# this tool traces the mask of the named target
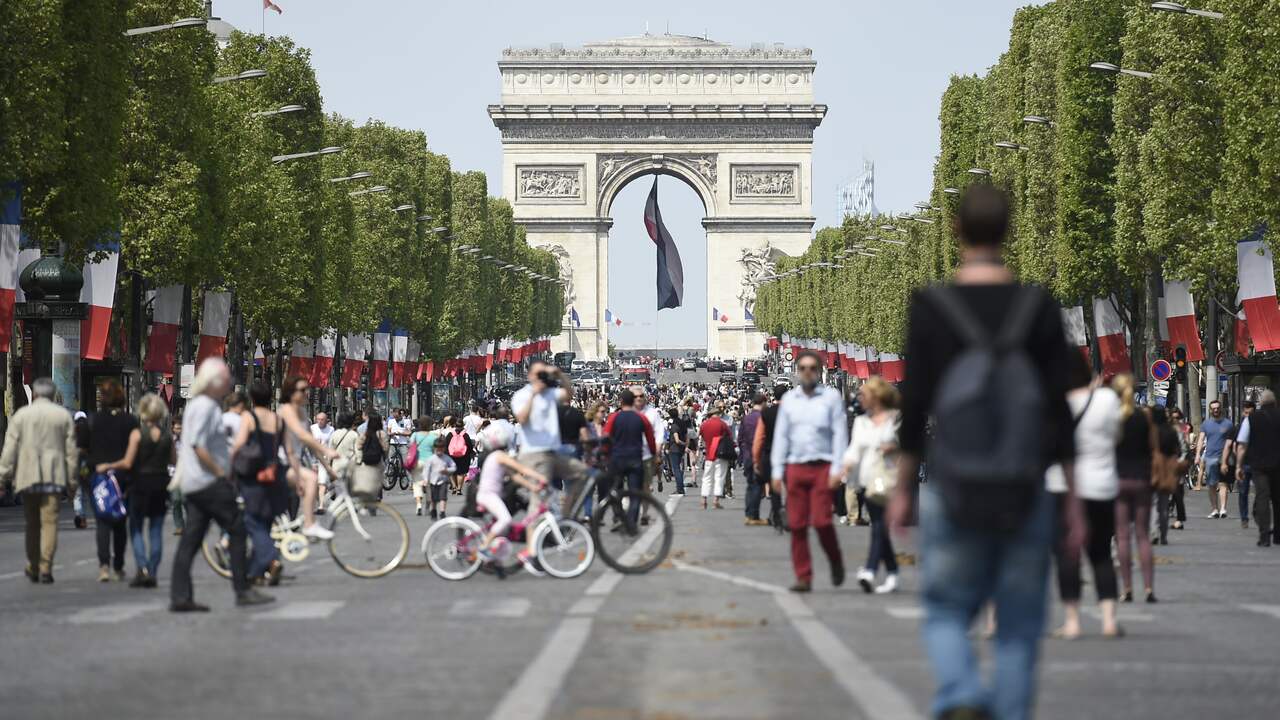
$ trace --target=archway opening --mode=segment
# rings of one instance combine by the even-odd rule
[[[658,198],[663,220],[679,250],[683,266],[684,283],[683,304],[680,308],[657,310],[656,249],[645,228],[644,209],[654,181],[654,175],[641,175],[631,179],[615,195],[607,212],[613,221],[608,247],[608,310],[623,322],[609,327],[609,343],[621,352],[655,350],[705,353],[709,307],[707,303],[707,244],[702,222],[706,212],[702,199],[686,182],[668,175],[658,175]]]

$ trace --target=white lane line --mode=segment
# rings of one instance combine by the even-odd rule
[[[1245,604],[1242,604],[1238,606],[1246,610],[1257,613],[1271,616],[1280,620],[1280,605]]]
[[[904,694],[880,675],[841,641],[839,637],[817,618],[802,600],[789,594],[773,594],[775,600],[795,629],[818,659],[829,671],[833,678],[848,694],[861,709],[864,716],[884,720],[921,720],[922,717]]]
[[[298,601],[296,602],[289,602],[271,610],[251,615],[251,621],[278,620],[311,620],[328,618],[345,605],[345,601]]]
[[[907,605],[908,606],[890,606],[885,608],[885,612],[892,617],[896,619],[909,620],[918,620],[923,618],[925,614],[923,607]]]
[[[1120,609],[1117,613],[1117,620],[1124,622],[1135,622],[1142,623],[1155,621],[1155,616],[1151,614],[1142,612],[1128,612]],[[1093,607],[1081,608],[1082,613],[1096,620],[1102,620],[1102,615],[1100,609]]]
[[[134,618],[148,612],[160,610],[166,606],[162,603],[152,602],[148,603],[122,603],[84,608],[66,618],[66,622],[77,625],[92,624],[107,624],[120,622]]]
[[[75,561],[74,565],[81,566],[96,562],[96,560],[92,558],[86,558]]]
[[[518,680],[510,688],[490,715],[490,720],[540,720],[546,716],[553,701],[559,694],[567,675],[575,664],[591,633],[595,613],[622,578],[621,574],[610,570],[593,582],[549,637],[533,662],[528,664]],[[644,553],[657,539],[659,526],[653,526],[627,553]],[[673,518],[681,498],[677,496],[667,499],[666,512]]]
[[[450,617],[485,617],[508,618],[522,618],[527,614],[531,606],[531,602],[524,598],[486,598],[484,599],[465,599],[456,601],[451,607],[449,613]]]
[[[727,582],[768,593],[786,593],[786,589],[780,586],[762,582],[749,578],[732,575],[702,567],[689,564],[679,560],[672,560],[673,565],[679,570],[715,578]]]

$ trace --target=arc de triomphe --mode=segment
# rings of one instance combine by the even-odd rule
[[[583,359],[599,359],[607,353],[608,245],[611,206],[619,191],[633,180],[656,173],[677,177],[693,189],[704,203],[708,263],[707,304],[729,316],[729,322],[708,321],[707,348],[712,357],[748,357],[762,354],[764,338],[744,316],[754,301],[755,278],[768,272],[777,253],[800,254],[810,242],[812,227],[812,136],[827,108],[813,103],[813,51],[762,45],[740,48],[694,36],[648,35],[568,48],[507,49],[499,63],[502,81],[501,104],[489,106],[489,114],[501,133],[504,153],[502,187],[531,245],[549,248],[560,258],[567,303],[578,311],[582,326],[574,328],[572,348]],[[552,343],[556,351],[571,349],[567,316],[564,333]],[[653,282],[653,267],[637,273],[636,282]],[[691,245],[678,227],[672,229],[683,251]]]

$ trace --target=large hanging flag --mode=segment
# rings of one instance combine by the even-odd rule
[[[148,372],[157,372],[172,375],[175,370],[177,346],[184,289],[183,285],[172,285],[156,289],[153,302],[152,322],[147,355],[143,369]]]
[[[1083,306],[1074,306],[1061,309],[1065,337],[1068,345],[1079,349],[1087,362],[1089,359],[1089,350]]]
[[[83,359],[102,360],[105,355],[115,294],[120,247],[119,234],[114,234],[94,245],[90,250],[90,257],[86,259],[83,270],[84,283],[79,301],[88,305],[86,318],[82,320],[81,335],[81,354]],[[100,258],[95,262],[90,260],[96,255]]]
[[[327,388],[331,380],[337,341],[335,329],[327,329],[315,343],[314,358],[309,379],[310,386],[318,388]]]
[[[1277,303],[1272,253],[1265,240],[1267,227],[1264,223],[1254,233],[1240,241],[1237,247],[1239,297],[1242,299],[1255,351],[1280,350],[1280,308]]]
[[[222,358],[226,348],[232,296],[230,292],[206,292],[204,299],[197,359],[197,365],[210,357]]]
[[[372,344],[372,362],[370,370],[370,387],[374,389],[383,389],[387,387],[388,375],[388,362],[390,355],[391,335],[391,322],[385,319],[375,331]]]
[[[1127,347],[1124,328],[1113,298],[1094,298],[1093,305],[1096,332],[1102,361],[1104,376],[1109,377],[1131,371],[1131,363]]]
[[[314,366],[314,351],[315,343],[312,338],[299,338],[292,343],[289,362],[287,369],[286,376],[291,377],[297,376],[306,379],[310,384]]]
[[[359,386],[360,379],[365,366],[369,348],[369,341],[367,336],[356,334],[347,334],[344,343],[344,357],[340,382],[341,387],[354,389]]]
[[[1197,328],[1194,301],[1189,289],[1189,281],[1168,281],[1164,283],[1165,298],[1165,322],[1168,332],[1168,339],[1173,349],[1181,345],[1185,347],[1188,361],[1197,362],[1205,359]]]
[[[683,288],[683,269],[681,259],[675,243],[662,220],[658,200],[658,180],[656,174],[653,185],[647,200],[644,212],[644,222],[649,236],[656,246],[657,266],[657,309],[676,308],[682,306]]]
[[[21,186],[15,183],[0,186],[0,199],[4,200],[0,207],[0,351],[8,351],[10,345],[19,274],[22,268],[19,263],[21,231],[20,227],[21,205]],[[4,194],[11,194],[10,198],[4,199]]]

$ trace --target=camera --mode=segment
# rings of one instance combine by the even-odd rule
[[[558,377],[549,371],[544,370],[537,373],[538,378],[546,387],[553,388],[559,387],[559,382]]]

